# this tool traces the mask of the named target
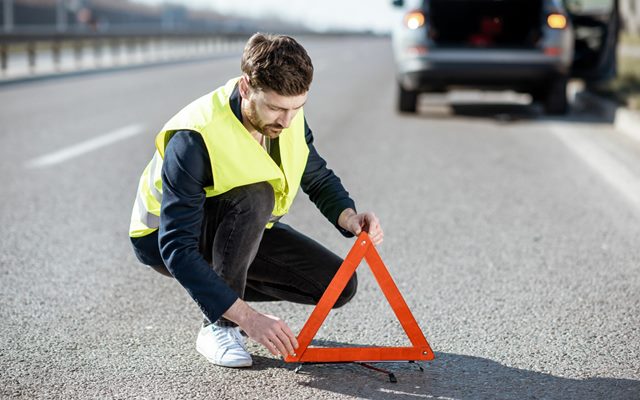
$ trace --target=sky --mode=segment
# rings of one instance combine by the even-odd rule
[[[304,0],[174,0],[168,2],[209,9],[225,14],[237,15],[260,18],[276,18],[283,20],[299,22],[313,29],[321,30],[334,29],[341,29],[358,30],[369,29],[376,32],[389,32],[394,14],[394,9],[391,5],[391,0],[322,0],[318,1]],[[151,4],[161,4],[167,2],[166,0],[137,0],[135,1]]]

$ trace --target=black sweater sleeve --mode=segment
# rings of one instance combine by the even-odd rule
[[[349,194],[343,186],[340,180],[331,169],[327,168],[327,163],[318,153],[313,144],[314,140],[312,132],[305,119],[305,132],[306,140],[309,150],[309,154],[306,167],[301,180],[301,188],[308,195],[310,199],[327,219],[346,237],[353,237],[353,234],[345,230],[338,225],[338,218],[344,209],[351,208],[356,210],[354,201],[349,196]]]
[[[163,194],[162,198],[159,234],[159,246],[164,263],[175,278],[186,290],[210,321],[216,321],[239,297],[214,271],[199,252],[198,246],[201,230],[204,203],[206,196],[203,188],[212,184],[212,177],[209,158],[202,138],[197,132],[187,131],[177,131],[166,146],[162,172]]]

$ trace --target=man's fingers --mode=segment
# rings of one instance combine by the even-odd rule
[[[273,343],[270,341],[268,339],[265,346],[273,356],[277,356],[277,349]]]
[[[274,331],[274,333],[270,335],[269,339],[270,341],[275,347],[277,351],[274,355],[280,355],[285,356],[288,354],[287,350],[285,346],[276,333]]]
[[[287,325],[283,322],[282,325],[282,329],[289,339],[291,344],[292,344],[294,351],[298,348],[298,344],[297,339],[295,335]]]
[[[378,225],[370,225],[369,232],[369,236],[374,237],[378,236],[380,234],[380,230]]]
[[[294,334],[285,322],[274,316],[266,314],[262,315],[269,319],[268,328],[266,325],[265,328],[263,338],[259,342],[265,346],[274,356],[283,355],[281,356],[293,355],[298,346],[298,343]]]
[[[260,340],[257,341],[264,346],[272,355],[277,356],[277,349],[273,343],[267,338],[265,337],[264,339]]]
[[[368,233],[374,245],[377,245],[383,242],[383,232],[378,219],[373,213],[367,213],[365,217],[368,227]]]
[[[283,353],[283,356],[289,355],[293,355],[294,353],[294,349],[292,344],[289,338],[284,331],[280,330],[277,334],[279,340],[283,343],[285,348],[286,348],[286,353]]]
[[[370,235],[371,240],[375,243],[382,241],[382,240],[384,237],[383,231],[379,230],[378,231]]]
[[[379,222],[376,216],[372,213],[368,213],[364,215],[364,222],[368,229],[367,230],[370,235],[370,236],[374,236],[380,229]]]

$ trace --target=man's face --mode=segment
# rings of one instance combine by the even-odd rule
[[[252,127],[260,133],[272,139],[278,138],[283,129],[288,128],[293,119],[305,103],[307,99],[308,92],[301,95],[293,96],[282,96],[273,91],[265,91],[249,87],[245,81],[244,86],[241,82],[242,107],[243,117],[249,122]]]

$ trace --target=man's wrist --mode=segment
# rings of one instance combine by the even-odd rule
[[[223,315],[224,317],[240,326],[244,326],[247,321],[251,318],[251,316],[255,311],[245,302],[241,299],[239,297]]]
[[[347,222],[350,217],[356,215],[357,215],[356,211],[351,208],[346,208],[348,209],[343,210],[338,219],[338,225],[344,229],[349,231]]]

